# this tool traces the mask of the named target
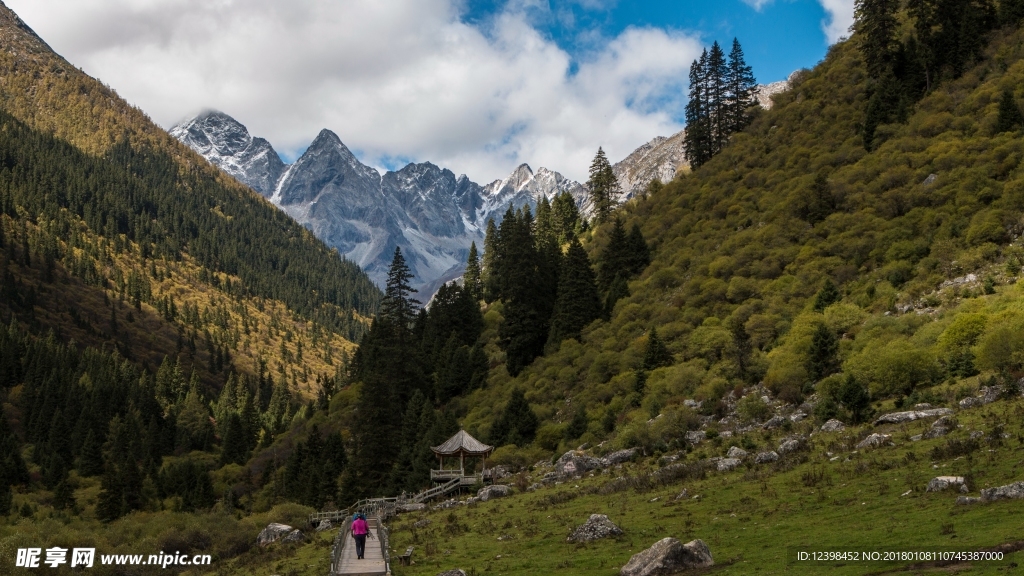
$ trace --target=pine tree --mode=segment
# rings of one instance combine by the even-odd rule
[[[599,259],[597,280],[601,290],[607,290],[617,274],[632,274],[629,242],[621,219],[615,218],[609,236],[608,242]]]
[[[855,0],[853,30],[860,43],[860,48],[865,60],[870,77],[879,78],[894,65],[896,37],[898,25],[895,15],[899,7],[899,0]]]
[[[557,195],[554,200],[552,206],[553,218],[557,236],[557,240],[560,245],[568,241],[570,237],[576,234],[580,224],[580,214],[574,198],[567,190]]]
[[[868,420],[871,414],[870,403],[870,394],[866,386],[859,383],[853,375],[847,375],[837,394],[839,400],[842,404],[850,413],[852,424],[859,424]]]
[[[1003,90],[998,110],[998,114],[996,128],[997,133],[1013,131],[1019,130],[1024,127],[1024,115],[1014,99],[1012,91],[1008,90]]]
[[[813,380],[817,381],[839,370],[839,342],[834,333],[824,324],[819,324],[812,337],[808,360],[808,372]]]
[[[94,433],[91,429],[87,434],[83,445],[78,467],[79,474],[82,476],[95,476],[103,473],[103,456],[100,443],[96,438]]]
[[[841,295],[831,279],[826,278],[825,282],[823,286],[816,295],[814,303],[814,310],[818,312],[822,312],[831,305],[837,302],[841,299]]]
[[[1019,26],[1024,18],[1024,0],[1000,0],[998,11],[999,21],[1002,26]]]
[[[484,252],[481,273],[481,281],[484,300],[489,303],[500,298],[497,288],[496,272],[495,268],[497,255],[498,231],[493,218],[489,218],[487,223],[484,244]]]
[[[716,40],[708,54],[706,73],[707,91],[707,104],[710,127],[711,155],[719,153],[727,142],[729,136],[728,99],[726,80],[727,74],[727,66],[725,54]]]
[[[600,146],[590,167],[587,185],[594,208],[597,221],[602,223],[610,213],[614,200],[617,196],[619,191],[618,181],[604,152]]]
[[[599,317],[602,310],[593,271],[588,257],[578,239],[574,237],[570,243],[562,267],[557,290],[557,298],[551,323],[549,344],[556,347],[565,339],[579,338],[583,328]]]
[[[521,389],[515,389],[505,407],[493,424],[489,437],[492,444],[496,446],[501,446],[512,444],[523,446],[533,441],[539,421],[536,415],[530,407]]]
[[[732,48],[729,55],[725,80],[727,88],[727,129],[731,134],[745,129],[751,120],[747,109],[756,104],[757,84],[751,67],[746,64],[743,52],[738,39],[734,38]]]
[[[581,405],[576,411],[573,418],[567,426],[564,433],[564,437],[569,441],[575,440],[584,434],[587,430],[589,422],[587,417],[585,408]]]
[[[603,308],[603,317],[607,320],[611,318],[615,305],[619,300],[630,296],[628,285],[625,277],[621,274],[616,274],[615,278],[612,282],[606,295]]]
[[[672,365],[673,360],[672,355],[658,336],[656,328],[652,327],[650,331],[642,362],[642,368],[649,371],[660,367]]]
[[[532,217],[527,206],[522,211],[506,216],[499,232],[499,255],[496,265],[501,296],[505,303],[504,320],[498,327],[499,346],[506,352],[506,368],[511,375],[516,376],[542,352],[548,336],[551,311],[554,305],[554,295],[550,289],[552,272],[549,267],[539,268],[542,258],[538,254],[532,228]]]
[[[389,325],[395,332],[396,336],[405,333],[411,326],[415,318],[420,303],[411,296],[417,291],[412,289],[408,282],[414,277],[407,265],[400,248],[396,247],[392,263],[389,269],[384,297],[381,303],[381,308],[378,317]]]
[[[638,223],[634,223],[626,240],[625,244],[626,246],[625,251],[627,255],[628,269],[629,273],[633,275],[639,275],[650,263],[650,250],[643,236]]]
[[[476,301],[482,299],[483,293],[483,287],[480,266],[476,244],[472,241],[468,254],[466,268],[464,274],[464,286],[472,298]]]
[[[713,157],[711,117],[709,110],[707,89],[708,65],[708,53],[705,48],[699,60],[694,60],[690,67],[689,74],[689,97],[685,112],[686,131],[684,135],[684,156],[693,169],[697,169]]]
[[[245,430],[240,417],[236,412],[232,412],[228,415],[222,442],[222,448],[220,461],[222,465],[234,463],[235,464],[244,464],[246,458],[247,448],[247,442],[245,436]]]

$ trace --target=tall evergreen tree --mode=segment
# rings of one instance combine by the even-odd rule
[[[468,254],[466,268],[464,274],[464,286],[474,300],[480,300],[483,296],[483,287],[481,271],[476,244],[472,241]]]
[[[611,284],[605,297],[603,309],[603,316],[606,320],[610,319],[615,305],[619,300],[630,296],[628,285],[625,277],[621,274],[617,274]]]
[[[653,370],[659,367],[672,365],[673,359],[672,355],[665,345],[658,336],[656,328],[652,327],[649,333],[647,343],[642,361],[642,368],[645,370]]]
[[[726,127],[730,134],[743,130],[751,120],[747,109],[756,104],[757,84],[751,67],[746,64],[744,54],[738,39],[734,38],[731,50],[729,54],[725,80],[728,95],[726,109]]]
[[[710,127],[711,152],[714,156],[724,148],[730,134],[729,125],[727,81],[728,70],[725,54],[716,40],[708,54],[706,73],[707,91],[707,104]]]
[[[558,285],[557,299],[551,323],[549,343],[556,347],[564,340],[570,338],[579,338],[581,330],[601,314],[601,306],[593,271],[588,257],[579,240],[574,237],[570,243],[563,263]]]
[[[411,326],[415,318],[420,303],[411,296],[417,291],[412,289],[409,283],[413,276],[401,252],[401,248],[396,247],[392,263],[389,269],[384,297],[381,302],[381,309],[378,316],[393,330],[396,338],[400,338]]]
[[[488,303],[492,302],[500,297],[497,291],[495,265],[495,261],[497,256],[498,230],[493,218],[489,218],[487,223],[484,244],[484,252],[481,273],[481,280],[483,297]]]
[[[492,445],[501,446],[512,444],[523,446],[533,441],[539,422],[538,418],[529,405],[522,390],[516,388],[512,393],[509,401],[492,426],[489,438]]]
[[[607,290],[610,286],[616,275],[625,274],[632,275],[629,242],[621,219],[615,218],[609,234],[608,243],[601,253],[598,264],[598,273],[597,277],[598,283],[602,290]]]
[[[553,307],[554,295],[550,289],[551,270],[537,268],[548,260],[538,253],[532,229],[532,216],[526,207],[515,214],[507,215],[499,233],[499,253],[496,264],[497,272],[501,277],[498,283],[501,288],[501,296],[505,303],[504,320],[498,328],[499,346],[506,352],[506,366],[510,374],[514,376],[541,354],[548,335],[550,316]]]
[[[574,197],[566,190],[556,196],[552,204],[553,219],[557,235],[557,240],[559,244],[563,244],[568,241],[571,236],[575,235],[580,224],[580,214]]]
[[[685,112],[686,131],[684,135],[684,156],[694,170],[707,162],[712,157],[712,147],[710,142],[711,128],[709,120],[706,91],[707,63],[708,56],[706,48],[699,59],[692,62],[689,72],[689,94]]]
[[[896,12],[899,8],[899,0],[855,0],[853,29],[860,43],[860,48],[866,62],[869,74],[873,78],[879,78],[893,66],[896,52],[896,34],[898,26],[896,19]]]
[[[612,167],[605,154],[600,146],[590,167],[587,185],[594,208],[597,221],[602,222],[607,218],[611,211],[613,203],[619,192],[618,181],[613,172]]]
[[[812,337],[807,366],[809,374],[813,380],[817,381],[839,370],[839,343],[835,333],[824,324],[819,324]]]
[[[826,278],[825,282],[815,297],[814,306],[814,310],[818,312],[822,312],[827,308],[840,300],[842,296],[830,278]]]
[[[626,240],[626,246],[625,251],[627,255],[628,272],[633,275],[639,275],[650,263],[650,250],[643,235],[638,223],[634,223]]]
[[[1014,99],[1012,91],[1008,90],[1003,90],[998,110],[998,114],[996,128],[997,133],[1020,130],[1024,127],[1024,115]]]

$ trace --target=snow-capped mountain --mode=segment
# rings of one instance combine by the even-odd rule
[[[361,163],[333,132],[324,129],[295,163],[286,166],[267,140],[251,136],[245,126],[222,112],[210,111],[172,127],[171,134],[235,178],[259,192],[313,232],[320,239],[360,265],[377,284],[383,287],[395,248],[400,246],[414,276],[413,286],[425,302],[443,283],[461,276],[471,241],[482,248],[488,218],[499,224],[508,207],[529,204],[533,210],[541,195],[550,199],[566,190],[573,196],[583,212],[590,208],[586,187],[544,167],[535,172],[526,164],[520,165],[507,178],[482,186],[428,162],[412,164],[383,175]]]

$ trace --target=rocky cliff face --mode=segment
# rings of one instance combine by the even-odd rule
[[[171,128],[171,134],[207,158],[210,162],[269,199],[349,259],[359,264],[377,284],[383,286],[395,248],[400,246],[415,277],[413,285],[424,302],[444,283],[462,275],[470,243],[475,241],[481,250],[487,221],[492,217],[499,224],[508,206],[530,205],[533,210],[540,195],[550,199],[565,190],[571,193],[584,213],[590,208],[586,187],[544,167],[535,172],[526,164],[521,165],[506,178],[484,186],[430,163],[411,164],[383,175],[360,162],[333,132],[324,129],[295,164],[285,165],[267,140],[251,136],[245,126],[222,112],[209,111]]]

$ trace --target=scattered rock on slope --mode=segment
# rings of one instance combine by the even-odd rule
[[[935,408],[931,409],[906,411],[886,414],[878,418],[874,423],[876,425],[887,424],[898,424],[913,421],[919,419],[951,415],[953,411],[947,408]]]
[[[559,458],[555,465],[557,474],[562,477],[569,477],[583,474],[591,470],[598,469],[603,467],[603,463],[598,459],[579,451],[568,451]]]
[[[929,430],[923,434],[923,439],[932,439],[944,436],[955,428],[956,424],[955,420],[950,416],[943,416],[934,422]]]
[[[714,562],[709,548],[703,541],[699,539],[683,544],[679,540],[669,537],[656,542],[653,546],[632,556],[629,561],[620,571],[620,576],[659,576],[673,574],[682,570],[707,567],[713,566]]]
[[[928,492],[936,492],[945,490],[954,487],[959,487],[960,492],[967,492],[968,490],[965,482],[965,478],[961,476],[940,476],[932,479],[928,484],[926,490]]]
[[[303,533],[299,530],[288,525],[277,523],[270,523],[260,533],[257,538],[257,544],[260,546],[267,546],[277,541],[288,542],[297,542],[304,539]]]
[[[592,514],[589,518],[587,522],[576,528],[566,540],[572,543],[587,542],[623,534],[623,531],[616,525],[608,519],[607,515],[599,514]]]
[[[438,573],[437,576],[467,576],[465,571],[461,569],[453,569]]]
[[[840,420],[836,419],[830,419],[821,426],[821,431],[826,432],[836,432],[841,431],[845,429],[845,425]]]
[[[857,444],[856,448],[860,450],[871,447],[879,447],[889,442],[892,435],[873,433]]]
[[[512,494],[512,490],[511,487],[504,485],[497,484],[495,485],[487,486],[478,490],[477,497],[481,501],[487,501],[491,499],[506,497]]]
[[[741,459],[746,457],[748,453],[741,448],[735,446],[731,446],[727,453],[727,458],[734,459]]]
[[[981,490],[981,498],[985,501],[992,501],[1004,499],[1020,499],[1024,498],[1024,481],[998,487],[985,489]]]

